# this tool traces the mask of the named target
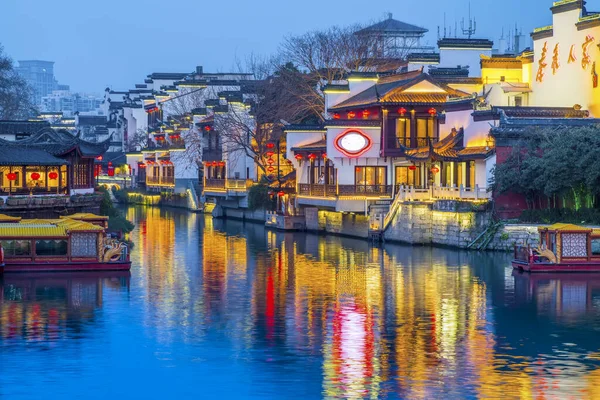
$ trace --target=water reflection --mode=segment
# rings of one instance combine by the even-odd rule
[[[16,363],[28,341],[55,342],[58,350],[75,338],[95,350],[84,355],[88,374],[77,377],[88,385],[100,371],[110,376],[111,356],[105,361],[106,341],[97,332],[126,329],[129,335],[110,335],[110,347],[119,348],[119,362],[128,367],[144,363],[144,374],[163,374],[162,382],[146,392],[147,396],[189,397],[213,393],[222,397],[276,397],[381,398],[575,398],[600,396],[600,345],[596,339],[600,325],[600,275],[552,276],[513,274],[506,255],[469,253],[440,249],[388,245],[383,249],[370,247],[366,242],[344,238],[269,232],[259,225],[220,221],[172,210],[130,208],[127,216],[135,221],[132,278],[115,277],[5,277],[2,304],[2,347],[11,349]],[[0,376],[0,395],[6,388],[14,372],[3,370]],[[107,289],[115,289],[108,306],[104,300]],[[62,359],[59,350],[45,356]],[[99,398],[104,389],[97,387]],[[60,394],[72,394],[67,388]]]
[[[3,289],[0,293],[0,334],[4,343],[17,340],[36,341],[43,342],[56,340],[82,331],[86,323],[93,322],[97,310],[102,308],[104,289],[125,290],[129,288],[129,272],[83,272],[81,273],[51,273],[5,274],[3,278]]]

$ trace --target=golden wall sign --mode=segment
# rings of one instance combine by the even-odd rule
[[[542,50],[541,57],[538,63],[538,71],[536,77],[536,81],[541,82],[543,81],[544,75],[544,70],[547,66],[546,60],[547,46],[547,42],[545,42],[543,47]]]
[[[574,45],[571,45],[569,54],[568,61],[569,64],[575,62],[576,60],[576,56],[574,54]]]
[[[588,49],[590,45],[594,42],[594,37],[590,35],[587,35],[585,40],[583,44],[582,45],[582,52],[583,54],[581,63],[582,67],[582,68],[586,69],[591,63],[591,58],[588,52]]]
[[[557,43],[554,48],[553,53],[552,62],[551,66],[553,75],[555,75],[560,66],[558,59],[559,59],[559,44]]]

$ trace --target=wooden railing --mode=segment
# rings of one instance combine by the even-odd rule
[[[171,176],[167,177],[163,176],[155,177],[157,176],[146,176],[146,184],[149,185],[167,185],[171,186],[175,184],[175,178]]]
[[[486,188],[481,188],[477,185],[472,188],[467,188],[462,186],[456,187],[454,186],[450,187],[432,186],[428,188],[419,188],[411,186],[405,186],[401,185],[396,187],[396,197],[400,197],[400,201],[423,201],[435,199],[464,200],[485,200],[491,198],[491,193],[488,192]]]
[[[299,184],[298,190],[300,195],[319,197],[349,196],[391,196],[392,192],[392,186],[388,185],[335,185],[313,184]]]
[[[337,188],[336,185],[312,184],[299,184],[299,195],[313,196],[330,197],[336,196],[337,192]]]
[[[226,180],[224,179],[206,179],[204,185],[205,183],[205,188],[224,189],[225,189],[225,184]]]
[[[205,188],[236,190],[245,190],[249,188],[254,182],[252,180],[238,179],[205,179]]]

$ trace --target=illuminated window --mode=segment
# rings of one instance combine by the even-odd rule
[[[411,132],[410,125],[410,119],[406,118],[397,118],[396,123],[396,133],[397,143],[402,146],[406,147],[410,147],[411,143],[410,142],[410,136]]]
[[[387,180],[386,179],[387,167],[355,167],[355,185],[360,186],[385,185]]]
[[[401,185],[418,187],[421,186],[421,180],[420,167],[416,166],[414,170],[410,170],[409,167],[403,166],[398,166],[395,168],[396,174],[396,185]]]

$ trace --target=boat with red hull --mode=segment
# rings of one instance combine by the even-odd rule
[[[17,217],[11,217],[0,215],[0,271],[5,272],[44,272],[67,271],[129,271],[131,264],[127,245],[111,237],[106,235],[107,217],[98,216],[91,214],[76,214],[58,219],[41,219],[23,220]]]
[[[569,224],[556,224],[549,226],[539,227],[540,245],[536,248],[529,246],[515,246],[512,264],[513,268],[526,272],[537,273],[579,273],[600,272],[600,230]]]

